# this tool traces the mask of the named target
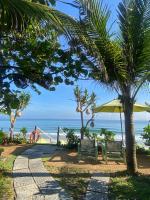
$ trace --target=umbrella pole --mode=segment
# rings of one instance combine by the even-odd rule
[[[124,146],[124,141],[123,128],[122,121],[121,108],[120,110],[120,119],[121,127],[122,139],[122,143]]]

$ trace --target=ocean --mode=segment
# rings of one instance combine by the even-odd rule
[[[58,125],[61,129],[62,130],[64,128],[69,128],[74,129],[76,133],[79,133],[79,131],[81,123],[80,119],[17,119],[16,123],[15,124],[15,132],[19,132],[19,131],[22,127],[26,127],[29,134],[32,131],[36,125],[38,127],[44,132],[48,135],[51,136],[56,137],[57,133]],[[121,139],[120,122],[119,120],[95,120],[95,124],[94,128],[91,128],[90,131],[98,134],[101,127],[102,128],[107,128],[107,129],[115,132],[116,133],[116,137],[117,139]],[[141,135],[143,133],[143,129],[148,123],[148,121],[136,121],[134,122],[135,126],[135,133],[137,142],[142,142]],[[0,129],[2,129],[7,132],[9,131],[10,124],[9,120],[4,119],[2,120],[1,118],[0,123]]]

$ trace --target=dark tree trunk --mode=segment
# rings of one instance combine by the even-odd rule
[[[126,153],[127,169],[130,174],[135,174],[137,171],[137,167],[136,152],[136,148],[135,137],[133,121],[133,107],[134,103],[131,97],[125,97],[124,100],[124,109],[125,123],[125,127],[126,145]]]

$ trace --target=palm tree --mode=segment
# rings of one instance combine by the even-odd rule
[[[12,34],[12,31],[17,31],[21,32],[22,31],[28,27],[28,25],[32,25],[32,29],[36,29],[37,24],[41,26],[48,24],[53,28],[60,32],[64,32],[64,31],[68,32],[65,29],[65,24],[69,25],[75,21],[72,18],[57,10],[56,10],[49,5],[55,5],[55,0],[46,0],[48,1],[42,0],[1,0],[0,3],[0,27],[1,33],[0,38],[2,34],[3,33],[10,32],[10,30]]]
[[[78,6],[80,15],[80,21],[78,22],[81,32],[72,29],[74,38],[72,42],[80,56],[88,55],[89,61],[93,61],[89,68],[90,77],[98,82],[114,89],[118,94],[123,104],[124,109],[126,142],[126,156],[128,173],[129,171],[132,175],[137,172],[136,147],[133,120],[133,105],[138,92],[142,86],[150,76],[150,4],[150,0],[123,0],[119,3],[118,10],[118,20],[119,28],[118,32],[113,32],[110,26],[110,18],[111,14],[107,6],[106,6],[99,0],[76,0],[76,6]]]

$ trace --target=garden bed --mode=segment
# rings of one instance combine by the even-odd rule
[[[69,150],[63,149],[60,151],[56,151],[51,157],[47,159],[47,162],[46,162],[49,167],[63,167],[67,166],[69,168],[74,168],[83,170],[85,169],[91,172],[112,172],[125,171],[126,169],[126,165],[121,161],[108,161],[108,164],[105,164],[105,163],[102,159],[101,155],[99,155],[97,163],[93,162],[93,163],[86,161],[82,161],[78,162],[77,152],[73,150]],[[139,172],[146,175],[150,175],[150,164],[149,159],[150,161],[150,155],[148,155],[138,154],[137,156]]]

